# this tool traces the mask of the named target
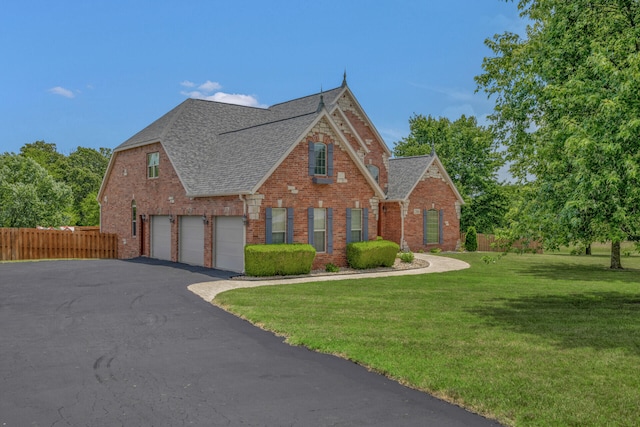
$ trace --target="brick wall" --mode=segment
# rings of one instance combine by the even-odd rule
[[[429,178],[420,182],[410,197],[410,201],[405,219],[405,239],[409,247],[413,251],[420,249],[428,250],[434,247],[438,247],[449,252],[455,250],[459,242],[460,237],[459,218],[455,208],[456,197],[450,186],[441,180],[434,178]],[[443,229],[443,244],[439,244],[423,245],[423,209],[444,210],[442,231]]]
[[[117,233],[119,237],[118,253],[120,258],[131,258],[143,255],[150,256],[150,215],[174,215],[175,220],[171,225],[171,259],[178,262],[179,215],[207,215],[209,223],[205,228],[205,245],[204,264],[208,267],[212,266],[213,216],[222,215],[243,215],[243,203],[238,197],[200,198],[193,199],[188,197],[161,144],[157,143],[116,153],[101,202],[101,231],[109,233]],[[147,179],[147,153],[159,152],[159,178]],[[131,200],[136,200],[138,219],[138,236],[132,236],[131,221]],[[148,218],[146,222],[140,221],[143,214]]]
[[[346,266],[346,208],[368,208],[368,239],[375,239],[377,232],[377,199],[375,193],[334,133],[329,128],[327,123],[321,122],[298,144],[281,165],[265,182],[258,191],[264,197],[261,201],[259,212],[250,218],[246,241],[254,243],[265,243],[265,208],[270,207],[294,208],[294,242],[299,243],[308,243],[308,222],[307,211],[308,207],[333,209],[333,254],[317,253],[313,269],[322,268],[330,262],[340,266]],[[334,175],[332,184],[314,184],[308,173],[308,140],[334,144]]]
[[[400,206],[398,202],[386,202],[381,205],[381,208],[380,235],[386,240],[394,241],[400,245],[401,233],[401,221]]]

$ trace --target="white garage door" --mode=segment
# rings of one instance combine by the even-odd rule
[[[179,252],[179,260],[184,263],[201,266],[204,266],[204,225],[201,216],[180,216],[180,222],[179,233],[180,237]]]
[[[215,268],[239,272],[244,272],[244,229],[242,217],[236,216],[229,216],[227,217],[222,216],[216,217],[215,226],[215,239],[214,264]]]
[[[171,223],[168,216],[151,216],[151,257],[154,258],[166,260],[171,260]]]

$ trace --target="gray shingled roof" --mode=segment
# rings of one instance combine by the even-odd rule
[[[329,91],[278,104],[266,109],[242,106],[202,100],[188,99],[156,121],[117,147],[116,152],[139,146],[157,142],[161,143],[183,184],[188,195],[192,197],[250,193],[255,187],[301,137],[303,133],[319,115],[318,108],[321,95],[327,108],[331,108],[343,91],[343,86]]]
[[[418,181],[424,174],[433,161],[436,156],[426,155],[409,157],[393,158],[389,160],[389,184],[387,194],[387,200],[404,200],[408,197]]]

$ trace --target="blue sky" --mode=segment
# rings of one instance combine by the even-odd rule
[[[473,77],[481,72],[482,59],[491,53],[484,45],[485,38],[506,31],[522,32],[524,26],[513,3],[500,0],[379,0],[375,1],[345,0],[288,1],[210,0],[93,0],[89,1],[7,0],[0,5],[0,80],[0,152],[18,152],[22,144],[42,140],[56,144],[60,152],[68,154],[78,146],[114,148],[190,96],[267,106],[339,86],[345,69],[349,86],[390,148],[408,133],[408,119],[415,113],[455,119],[462,114],[477,116],[482,123],[493,106],[483,93],[474,94],[476,86]]]

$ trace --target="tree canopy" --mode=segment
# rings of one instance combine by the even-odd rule
[[[463,116],[452,122],[446,118],[436,118],[429,116],[418,115],[409,118],[410,134],[395,144],[393,152],[396,157],[427,155],[434,149],[454,183],[465,200],[461,217],[461,229],[466,230],[473,225],[480,233],[491,233],[495,227],[502,225],[508,206],[508,199],[503,188],[498,182],[498,170],[504,163],[491,131],[478,124],[476,118]]]
[[[0,156],[0,227],[25,227],[32,228],[38,225],[47,226],[56,226],[67,224],[71,216],[72,196],[72,190],[65,184],[57,181],[40,165],[35,160],[18,155],[6,153]]]
[[[48,177],[68,190],[71,197],[59,211],[65,215],[55,217],[59,222],[55,224],[48,220],[44,222],[40,221],[37,225],[57,226],[64,225],[99,225],[99,205],[96,198],[111,155],[111,150],[104,148],[98,149],[79,147],[67,156],[59,152],[55,144],[42,141],[37,141],[23,145],[18,156],[21,159],[30,159],[29,166],[33,170],[32,162],[46,171]],[[21,174],[12,184],[16,188],[12,191],[17,191],[19,184],[29,185],[30,181],[28,175]],[[20,227],[27,226],[15,218],[9,223],[14,225],[2,225]],[[9,207],[2,204],[0,208],[0,215],[7,216]],[[7,153],[3,156],[16,157],[16,155]],[[34,221],[28,220],[29,225]],[[22,162],[20,164],[26,165],[28,163]],[[40,206],[38,203],[32,206]]]
[[[620,241],[640,237],[640,83],[640,2],[635,0],[522,0],[518,4],[521,16],[529,21],[525,37],[507,32],[485,42],[496,56],[484,59],[482,74],[476,78],[479,88],[495,98],[493,129],[507,147],[512,174],[527,186],[522,203],[518,208],[517,232],[542,235],[546,247],[556,247],[561,244],[612,241],[611,268],[620,268]]]

